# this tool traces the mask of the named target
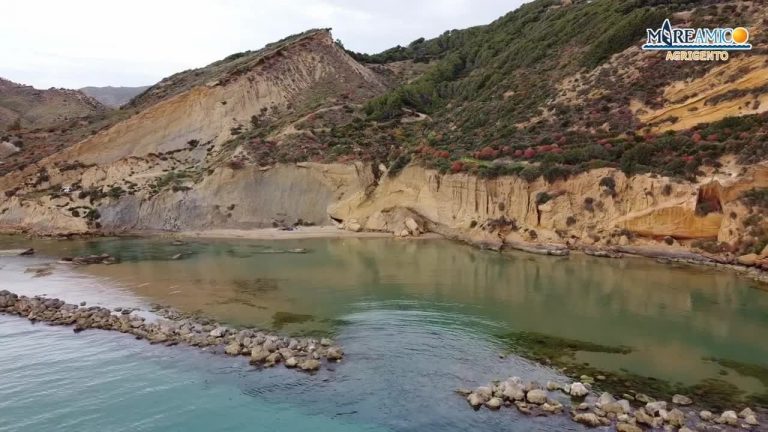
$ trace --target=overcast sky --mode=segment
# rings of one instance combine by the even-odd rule
[[[381,1],[351,0],[271,0],[133,0],[128,2],[111,0],[4,0],[0,6],[0,77],[41,88],[57,87],[76,88],[91,85],[135,86],[152,84],[175,72],[208,64],[235,52],[257,49],[270,42],[310,28],[331,27],[335,38],[340,38],[348,49],[372,53],[400,44],[404,45],[421,36],[432,37],[448,30],[488,23],[520,5],[524,0],[393,0]]]

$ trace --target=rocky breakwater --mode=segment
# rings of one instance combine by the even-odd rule
[[[513,406],[520,412],[527,415],[566,415],[574,421],[589,427],[609,428],[619,432],[641,432],[645,430],[676,430],[681,432],[742,430],[762,430],[757,414],[748,407],[740,411],[727,410],[717,414],[710,411],[693,409],[694,401],[686,395],[674,395],[671,402],[656,400],[642,393],[628,394],[618,397],[606,392],[598,395],[593,392],[589,377],[582,382],[567,384],[548,382],[543,386],[536,382],[523,382],[518,376],[502,381],[496,381],[473,390],[461,389],[456,391],[465,397],[471,407],[477,410],[483,407],[493,410]]]
[[[134,309],[118,307],[112,310],[98,306],[86,306],[85,301],[78,305],[70,304],[55,298],[21,296],[3,289],[0,293],[0,313],[24,317],[34,322],[38,321],[60,326],[72,326],[75,333],[91,329],[114,331],[133,335],[137,339],[142,339],[154,344],[177,345],[186,345],[232,356],[249,356],[251,365],[271,367],[281,363],[286,367],[309,372],[317,371],[325,364],[340,362],[344,356],[343,350],[330,339],[290,338],[255,329],[237,329],[224,326],[207,319],[185,318],[183,314],[170,310],[158,312],[171,319],[149,320],[134,313]]]

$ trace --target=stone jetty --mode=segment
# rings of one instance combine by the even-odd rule
[[[657,400],[640,393],[618,397],[606,392],[598,394],[592,391],[590,380],[563,384],[549,381],[544,386],[536,382],[523,382],[518,376],[502,381],[496,381],[473,390],[460,389],[456,392],[464,396],[471,407],[477,410],[484,407],[491,410],[498,410],[504,407],[513,407],[525,415],[564,415],[576,422],[588,427],[621,432],[642,432],[648,430],[661,430],[685,432],[705,431],[766,430],[761,424],[756,413],[748,407],[741,410],[726,410],[720,413],[695,409],[693,399],[685,395],[675,394],[670,402]]]
[[[14,315],[56,326],[71,326],[75,333],[95,329],[125,333],[154,344],[177,345],[186,345],[232,356],[249,356],[251,365],[271,367],[281,363],[286,367],[308,372],[316,371],[325,365],[342,361],[345,352],[330,339],[298,338],[287,337],[255,329],[238,329],[224,326],[204,318],[188,317],[172,309],[157,310],[157,314],[164,317],[156,320],[149,320],[135,313],[135,309],[118,307],[113,309],[97,306],[87,306],[85,301],[78,304],[69,304],[60,299],[44,297],[29,297],[2,290],[0,294],[0,313]]]

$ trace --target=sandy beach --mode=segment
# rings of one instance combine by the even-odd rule
[[[175,234],[182,237],[203,238],[234,238],[262,240],[300,239],[317,238],[382,238],[393,237],[392,233],[378,232],[356,232],[340,229],[334,226],[313,226],[305,227],[301,226],[289,231],[275,228],[268,228],[247,230],[229,229],[220,229],[200,231],[186,231]],[[441,238],[436,234],[424,234],[416,238],[422,239],[429,238]]]

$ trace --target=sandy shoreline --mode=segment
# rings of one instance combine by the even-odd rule
[[[393,234],[382,232],[356,232],[345,230],[332,226],[311,226],[309,227],[299,227],[289,231],[273,228],[253,229],[249,230],[227,229],[219,229],[200,231],[185,231],[172,234],[175,236],[190,238],[250,239],[257,240],[278,240],[324,238],[394,238]],[[435,234],[428,233],[417,237],[410,237],[407,239],[419,239],[442,238],[442,236]]]

